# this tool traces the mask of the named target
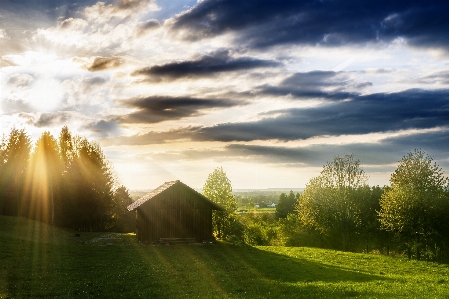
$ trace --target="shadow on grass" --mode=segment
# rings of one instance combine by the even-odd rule
[[[364,297],[380,297],[376,290],[364,291],[357,287],[358,284],[370,284],[385,281],[386,277],[352,271],[341,267],[331,266],[301,258],[291,257],[248,246],[236,246],[225,244],[198,246],[189,245],[161,246],[148,246],[137,243],[134,236],[124,235],[127,241],[116,244],[110,241],[89,243],[89,239],[99,238],[98,234],[86,234],[86,240],[80,243],[65,231],[54,231],[37,223],[19,223],[15,228],[16,223],[8,224],[9,230],[19,237],[10,237],[5,226],[2,234],[0,228],[0,261],[3,265],[0,275],[0,296],[18,298],[190,298],[339,298],[359,296]]]
[[[236,246],[222,244],[210,246],[154,246],[137,248],[142,256],[146,256],[147,262],[153,265],[160,265],[164,268],[156,270],[161,276],[168,275],[166,281],[172,281],[167,285],[172,285],[166,296],[181,296],[175,291],[179,286],[190,295],[202,298],[271,298],[276,297],[301,298],[334,298],[358,296],[376,296],[375,291],[354,291],[353,286],[358,283],[388,280],[385,277],[352,271],[342,268],[314,262],[299,258],[294,258],[270,252],[247,246]]]

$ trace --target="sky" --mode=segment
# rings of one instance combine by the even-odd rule
[[[353,154],[368,175],[370,185],[387,185],[401,158],[414,149],[424,150],[449,174],[449,1],[383,1],[336,0],[306,1],[166,0],[68,1],[0,0],[0,134],[7,135],[12,127],[25,128],[34,141],[46,130],[56,137],[66,124],[70,131],[99,143],[121,183],[131,190],[153,189],[167,181],[179,180],[194,188],[202,188],[209,174],[222,166],[235,189],[302,188],[320,172],[324,164],[335,157]]]

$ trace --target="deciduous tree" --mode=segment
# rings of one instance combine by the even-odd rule
[[[226,238],[230,233],[231,228],[235,220],[232,216],[233,212],[237,209],[237,203],[232,191],[232,185],[222,167],[217,168],[209,175],[203,188],[203,194],[212,201],[223,207],[226,211],[213,211],[213,223],[215,235],[219,238]]]
[[[449,220],[446,212],[449,208],[448,190],[449,184],[448,178],[444,176],[441,168],[423,150],[415,150],[405,155],[401,160],[397,168],[390,178],[391,187],[382,195],[380,203],[381,208],[379,215],[383,229],[393,232],[401,236],[408,242],[415,242],[419,244],[425,242],[430,238],[435,236],[447,234],[447,224]]]
[[[366,186],[367,177],[360,165],[359,160],[355,160],[353,155],[346,155],[343,157],[336,156],[332,162],[328,162],[323,168],[319,176],[312,178],[306,186],[306,188],[300,196],[298,209],[299,217],[303,224],[307,227],[312,228],[329,237],[336,237],[342,241],[343,249],[349,250],[354,237],[361,222],[360,213],[360,201],[365,200],[359,197],[364,194],[356,191]]]

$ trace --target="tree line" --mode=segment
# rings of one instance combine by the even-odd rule
[[[34,145],[25,130],[13,128],[7,137],[4,136],[0,144],[0,215],[19,216],[41,221],[50,224],[82,231],[99,231],[109,230],[128,231],[133,230],[132,219],[125,209],[132,201],[128,191],[124,186],[119,186],[110,164],[106,159],[99,145],[89,141],[84,137],[73,135],[65,125],[56,139],[48,132],[44,132]]]
[[[358,160],[352,155],[336,156],[332,161],[325,164],[320,174],[309,181],[304,191],[299,193],[280,194],[275,214],[261,213],[250,213],[238,215],[229,210],[221,220],[227,219],[227,224],[220,226],[227,228],[219,234],[222,238],[255,245],[315,246],[352,251],[357,251],[404,254],[411,258],[449,262],[449,179],[445,177],[441,168],[423,150],[414,150],[403,157],[399,162],[397,169],[391,174],[389,187],[368,186],[368,178]],[[221,175],[214,178],[210,176],[204,188],[206,196],[210,194],[218,195],[208,190],[214,185],[230,184]],[[227,195],[222,197],[235,202],[228,191]],[[212,184],[211,180],[221,181]]]

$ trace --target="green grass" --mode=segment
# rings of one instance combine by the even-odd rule
[[[449,266],[432,263],[420,262],[376,255],[357,254],[310,248],[262,247],[236,246],[228,244],[202,245],[147,246],[138,244],[132,234],[81,233],[81,237],[74,237],[74,232],[53,227],[26,219],[0,216],[0,298],[445,298],[449,297]]]

